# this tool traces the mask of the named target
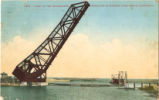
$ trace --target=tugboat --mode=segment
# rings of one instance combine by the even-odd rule
[[[127,81],[127,72],[125,71],[119,71],[118,74],[112,74],[112,79],[110,83],[117,85],[126,85]]]

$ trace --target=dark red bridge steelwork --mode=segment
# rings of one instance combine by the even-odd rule
[[[62,19],[59,23],[51,33],[41,45],[32,53],[25,59],[19,64],[16,67],[13,72],[13,76],[14,74],[20,81],[21,82],[45,82],[46,80],[46,72],[48,68],[51,64],[62,47],[72,32],[75,27],[78,23],[81,18],[82,17],[89,6],[89,3],[87,2],[79,2],[81,3],[72,4],[67,11]]]

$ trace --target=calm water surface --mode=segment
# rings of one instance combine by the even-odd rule
[[[120,89],[117,87],[85,87],[67,86],[47,86],[45,87],[1,87],[1,95],[3,96],[4,100],[156,100],[155,98],[150,96],[149,94],[144,92],[137,89],[136,90],[130,89]]]

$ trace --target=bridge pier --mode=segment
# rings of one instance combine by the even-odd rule
[[[48,86],[48,82],[22,82],[21,81],[20,86]]]

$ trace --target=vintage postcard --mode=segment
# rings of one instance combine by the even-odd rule
[[[159,0],[76,0],[1,0],[1,44],[0,42],[1,49],[1,61],[0,79],[1,91],[0,100],[159,100],[159,83],[158,79],[159,75],[158,60],[159,13]]]

